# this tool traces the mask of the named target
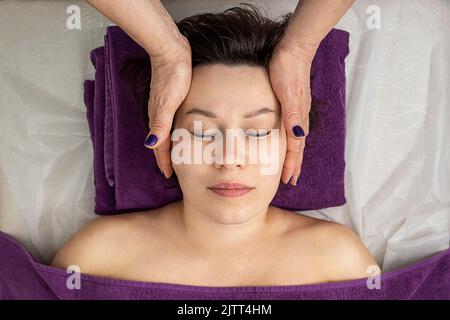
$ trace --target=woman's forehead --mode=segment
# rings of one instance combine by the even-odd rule
[[[238,66],[208,65],[194,68],[191,86],[187,96],[183,103],[183,113],[199,114],[202,113],[212,118],[223,116],[224,111],[242,114],[243,117],[249,118],[255,114],[262,114],[271,112],[267,110],[277,111],[278,102],[273,92],[268,76],[267,72],[263,67]]]
[[[193,108],[188,108],[183,112],[183,116],[197,115],[202,116],[208,118],[215,119],[224,118],[228,112],[221,110],[220,112],[216,113],[212,111],[207,108],[195,107],[191,107]],[[257,117],[263,115],[275,115],[277,111],[275,107],[271,106],[266,106],[268,107],[255,108],[251,111],[247,112],[246,111],[242,113],[239,113],[243,119],[249,119]]]

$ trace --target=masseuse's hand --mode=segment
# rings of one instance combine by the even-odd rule
[[[310,78],[310,70],[315,50],[307,50],[294,45],[294,42],[285,37],[279,43],[273,53],[269,66],[269,74],[272,87],[281,105],[283,123],[287,133],[287,150],[282,173],[282,181],[287,184],[290,181],[292,185],[296,185],[301,172],[306,137],[309,132],[309,113],[311,105]]]
[[[280,41],[272,56],[269,67],[269,73],[272,87],[281,105],[284,125],[287,131],[287,152],[282,174],[282,182],[296,184],[300,175],[306,136],[309,132],[309,114],[311,102],[310,85],[310,70],[313,58],[320,43],[351,6],[355,0],[323,0],[319,1],[311,0],[301,0],[298,4]]]
[[[191,50],[188,40],[182,36],[183,45],[176,50],[172,51],[156,56],[151,57],[151,61],[152,73],[150,95],[148,104],[149,124],[150,131],[146,139],[145,144],[147,147],[153,149],[159,168],[167,178],[171,176],[173,172],[170,151],[171,144],[170,133],[175,112],[184,100],[190,88],[192,72],[191,59]]]
[[[154,150],[157,162],[159,167],[167,178],[173,173],[170,156],[170,139],[169,135],[175,112],[186,96],[190,87],[192,70],[191,63],[191,49],[188,41],[179,31],[175,22],[159,0],[86,0],[95,8],[119,26],[144,49],[150,55],[152,70],[151,89],[148,107],[150,132],[147,137],[145,145]]]

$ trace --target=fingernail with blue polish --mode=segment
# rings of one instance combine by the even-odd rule
[[[148,136],[145,141],[145,145],[148,146],[152,146],[156,144],[158,140],[157,136],[153,134],[152,134]]]
[[[298,125],[297,125],[292,128],[292,129],[295,136],[300,137],[301,137],[305,135],[303,129]]]

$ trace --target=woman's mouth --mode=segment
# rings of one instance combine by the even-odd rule
[[[228,197],[238,197],[243,195],[253,190],[254,188],[249,186],[238,183],[220,183],[207,188],[209,189],[215,193],[221,196]]]

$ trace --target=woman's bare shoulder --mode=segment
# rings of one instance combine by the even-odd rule
[[[70,265],[75,265],[79,267],[82,273],[106,276],[110,273],[115,272],[117,268],[125,267],[126,259],[123,258],[131,255],[130,248],[134,248],[138,249],[139,244],[143,244],[142,238],[145,236],[153,235],[153,239],[157,238],[159,219],[162,213],[167,208],[163,207],[157,209],[99,217],[91,220],[84,224],[79,231],[68,240],[58,251],[50,265],[61,268],[66,268]]]
[[[370,271],[374,268],[379,268],[377,263],[365,245],[356,233],[348,226],[334,222],[315,218],[293,212],[291,213],[296,215],[293,219],[291,234],[291,239],[300,246],[308,245],[310,250],[322,265],[328,281],[337,281],[353,279],[366,278],[371,275]]]

